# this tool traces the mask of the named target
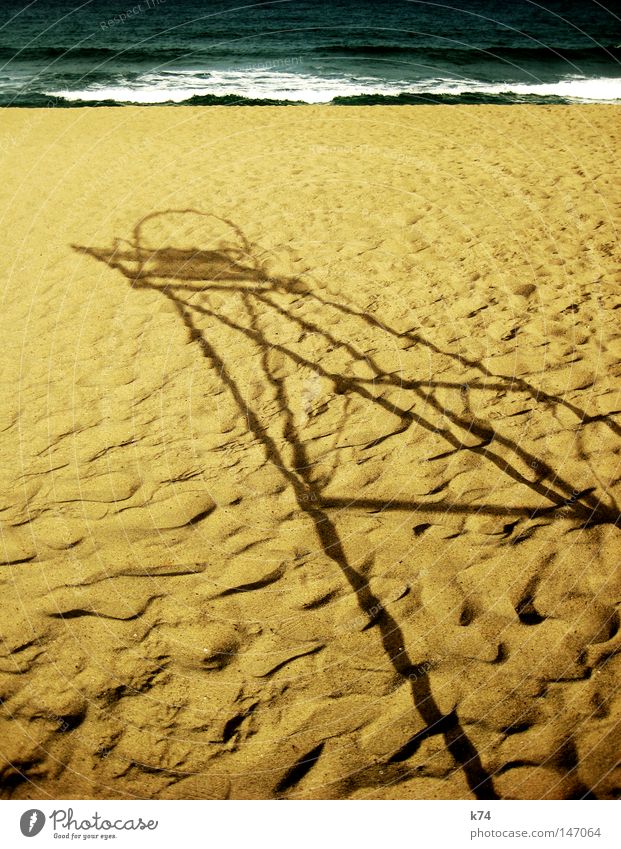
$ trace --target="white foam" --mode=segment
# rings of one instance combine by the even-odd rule
[[[45,92],[50,95],[62,97],[70,101],[91,100],[114,100],[120,102],[145,104],[171,102],[180,103],[194,96],[209,95],[217,96],[232,95],[252,99],[270,99],[303,101],[307,103],[327,103],[337,96],[351,96],[373,92],[381,94],[395,94],[408,89],[408,83],[387,84],[382,79],[362,78],[356,81],[280,71],[264,71],[213,71],[209,73],[189,72],[145,75],[129,84],[113,86],[107,85],[90,86],[81,90],[65,89]]]
[[[232,95],[245,98],[301,101],[311,104],[328,103],[335,98],[374,94],[392,96],[408,92],[416,94],[458,94],[473,93],[557,96],[581,102],[612,102],[621,100],[621,78],[602,78],[568,77],[556,83],[486,83],[475,80],[437,78],[413,81],[389,81],[373,77],[348,78],[256,69],[251,70],[185,71],[146,74],[131,81],[124,80],[116,85],[94,85],[78,90],[65,89],[46,91],[45,95],[61,97],[69,101],[113,100],[122,103],[146,104],[181,103],[194,96],[217,96]]]
[[[512,93],[521,96],[527,95],[556,96],[579,101],[588,101],[609,102],[621,99],[621,78],[590,78],[570,77],[555,83],[521,84],[517,83],[505,84],[480,84],[475,88],[462,88],[462,91],[477,91],[496,94]]]

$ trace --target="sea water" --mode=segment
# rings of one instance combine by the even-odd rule
[[[71,0],[2,0],[0,7],[0,105],[53,106],[129,104],[304,103],[360,104],[393,103],[621,102],[621,23],[619,6],[587,0],[564,0],[495,2],[491,0],[455,0],[443,3],[418,0],[281,0],[253,3],[242,0]]]

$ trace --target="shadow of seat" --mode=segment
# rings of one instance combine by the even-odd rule
[[[377,627],[387,661],[410,690],[413,704],[426,726],[405,745],[399,757],[409,758],[429,735],[443,735],[446,747],[464,774],[472,793],[479,799],[497,799],[492,777],[455,712],[443,714],[433,696],[428,672],[417,667],[405,648],[405,639],[399,624],[373,593],[364,574],[349,561],[333,513],[358,508],[380,513],[386,510],[457,512],[532,519],[546,515],[550,522],[563,515],[584,526],[619,522],[618,505],[604,505],[594,486],[576,486],[492,423],[443,406],[433,392],[443,386],[463,393],[467,386],[458,379],[444,383],[432,374],[428,380],[407,380],[380,369],[368,352],[361,351],[348,335],[347,321],[362,323],[387,334],[392,344],[406,341],[410,347],[450,359],[459,367],[476,369],[484,383],[476,389],[526,393],[541,404],[566,407],[581,421],[587,420],[585,411],[520,379],[494,374],[482,362],[465,362],[455,351],[444,350],[420,333],[400,332],[341,298],[328,299],[311,286],[310,274],[304,278],[270,273],[269,252],[248,240],[239,227],[226,219],[189,209],[154,212],[137,223],[129,240],[116,239],[110,248],[72,246],[121,273],[135,287],[151,290],[168,299],[203,356],[216,368],[219,379],[243,416],[247,427],[294,496],[299,510],[311,520],[323,553],[346,578],[370,627]],[[413,425],[444,442],[447,450],[428,459],[437,460],[467,451],[537,498],[537,505],[506,505],[473,503],[429,502],[395,498],[360,499],[354,491],[326,498],[325,485],[313,478],[307,433],[297,426],[287,385],[288,375],[305,369],[333,386],[336,394],[353,398],[398,418],[399,424],[363,448],[373,448],[390,438],[400,440]],[[230,347],[220,350],[216,329],[252,349],[252,366],[262,373],[284,427],[277,436],[266,426],[261,407],[247,401],[235,371],[237,366]],[[189,215],[219,223],[220,236],[199,247],[150,247],[144,227],[167,217]],[[343,361],[336,367],[321,361],[316,346],[310,353],[296,343],[307,336],[330,351],[340,348],[353,363],[373,370],[370,380],[343,373]],[[383,388],[391,385],[411,394],[413,402],[401,407],[382,397]],[[209,300],[213,289],[230,296],[239,308],[235,315]],[[271,331],[289,322],[294,330],[287,339],[267,334],[264,324],[269,315]],[[273,354],[287,369],[269,361]],[[306,297],[280,297],[283,292]],[[307,303],[309,315],[299,311]]]

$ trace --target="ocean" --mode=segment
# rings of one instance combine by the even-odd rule
[[[256,3],[200,0],[71,0],[2,0],[0,7],[0,106],[62,106],[136,104],[236,104],[313,103],[340,104],[621,102],[621,7],[589,0],[503,0],[455,0],[446,3],[411,0],[278,0]]]

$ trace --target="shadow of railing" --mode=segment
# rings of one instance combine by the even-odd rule
[[[404,636],[398,624],[372,592],[363,575],[350,565],[331,511],[357,508],[377,512],[400,510],[535,518],[542,515],[573,517],[583,526],[619,522],[619,510],[613,498],[610,505],[601,504],[594,487],[578,489],[531,453],[474,415],[458,414],[442,405],[434,395],[434,388],[454,389],[462,394],[472,389],[499,389],[527,393],[545,405],[563,405],[584,423],[592,418],[562,397],[542,392],[524,379],[494,374],[480,363],[442,349],[416,332],[400,332],[346,302],[324,298],[308,274],[301,278],[271,274],[263,250],[248,240],[238,226],[227,220],[189,208],[151,213],[136,224],[131,240],[116,239],[110,248],[72,247],[119,271],[136,288],[154,291],[170,302],[192,341],[197,343],[203,355],[216,366],[221,381],[245,419],[252,434],[294,495],[299,509],[311,519],[322,550],[346,578],[370,626],[377,627],[385,653],[394,669],[411,688],[413,703],[426,725],[391,760],[406,760],[428,736],[440,733],[477,799],[497,798],[492,780],[470,738],[461,726],[455,711],[443,715],[432,695],[428,670],[413,663],[405,647]],[[398,426],[361,446],[364,451],[404,434],[414,424],[444,439],[447,450],[436,457],[448,457],[460,451],[474,452],[547,503],[543,506],[504,507],[492,504],[449,504],[400,499],[359,499],[354,495],[326,496],[327,482],[312,479],[313,463],[298,425],[284,376],[269,363],[274,351],[291,364],[302,367],[331,382],[338,394],[358,397],[397,417]],[[382,331],[396,340],[408,340],[480,373],[482,382],[463,383],[437,380],[408,380],[382,370],[372,356],[280,301],[288,292],[296,302],[301,298]],[[265,379],[279,408],[288,456],[246,399],[226,357],[199,323],[207,321],[227,329],[253,345]],[[312,334],[347,353],[351,359],[372,368],[373,378],[357,378],[334,372],[305,356],[292,345],[268,339],[260,324],[266,313],[296,325],[301,333]],[[213,249],[166,247],[151,248],[146,245],[145,226],[166,216],[200,216],[226,226],[233,237]],[[425,414],[396,405],[378,393],[390,385],[412,394]],[[238,297],[242,308],[234,317],[210,303],[210,294],[217,292],[220,297]],[[517,466],[526,463],[536,476],[532,481]],[[600,416],[616,435],[620,427],[611,419]],[[440,427],[430,418],[440,413],[445,424]],[[474,445],[463,441],[475,437]]]

